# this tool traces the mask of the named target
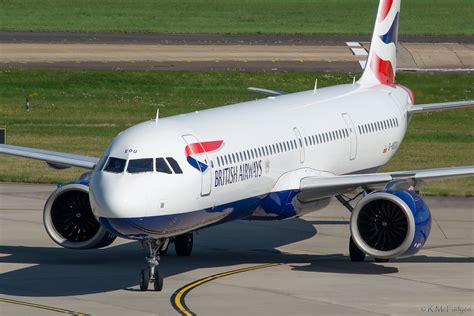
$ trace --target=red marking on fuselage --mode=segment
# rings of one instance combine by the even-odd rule
[[[211,141],[196,143],[190,144],[185,148],[185,152],[187,157],[193,154],[200,154],[206,152],[210,152],[216,150],[220,148],[223,142],[222,140],[217,140],[219,141]]]
[[[387,16],[390,11],[391,8],[393,3],[393,0],[385,0],[382,4],[382,10],[381,10],[378,18],[378,22],[383,21]]]
[[[403,85],[399,84],[396,85],[399,87],[400,87],[406,91],[409,97],[409,98],[411,105],[414,105],[414,101],[415,97],[413,91],[407,87]]]

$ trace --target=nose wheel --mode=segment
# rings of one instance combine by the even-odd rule
[[[148,269],[142,269],[140,273],[139,280],[139,284],[141,292],[142,291],[147,291],[150,281],[150,273]]]
[[[149,255],[146,259],[149,266],[140,272],[139,279],[139,286],[141,291],[147,291],[150,283],[153,283],[155,291],[161,291],[163,288],[163,274],[158,268],[160,259],[159,254],[163,249],[167,249],[169,241],[166,237],[166,239],[148,239],[141,242],[143,247],[149,249]]]

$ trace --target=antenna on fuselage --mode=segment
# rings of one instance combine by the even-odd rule
[[[313,95],[316,93],[318,84],[318,79],[316,78],[313,92]]]
[[[353,85],[355,85],[356,80],[356,76],[354,76],[353,79]]]
[[[159,107],[157,110],[155,122],[155,125],[157,125],[159,117]]]

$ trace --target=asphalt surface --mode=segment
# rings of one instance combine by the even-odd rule
[[[0,68],[13,69],[71,69],[82,70],[86,69],[101,70],[114,70],[118,71],[122,70],[145,71],[292,71],[347,72],[358,73],[362,70],[359,64],[355,62],[337,62],[333,63],[323,62],[308,62],[282,61],[253,61],[249,62],[233,61],[222,61],[200,61],[196,62],[174,61],[165,62],[143,61],[138,61],[128,62],[124,61],[114,62],[102,62],[98,61],[84,62],[69,61],[61,62],[36,62],[32,63],[18,62],[0,63]]]
[[[141,44],[239,44],[250,45],[257,44],[286,45],[303,45],[338,44],[342,42],[354,41],[359,42],[370,42],[370,35],[292,35],[224,34],[180,34],[158,33],[81,33],[59,32],[8,32],[2,31],[0,34],[0,43],[76,43]],[[435,35],[437,36],[406,36],[400,35],[400,42],[423,43],[455,43],[474,44],[474,36],[457,35],[449,36]]]
[[[203,70],[226,69],[253,70],[280,70],[361,71],[364,66],[370,44],[357,42],[343,42],[336,45],[246,45],[180,44],[109,44],[85,43],[0,43],[0,68],[49,68],[82,69],[115,69],[160,70]],[[399,45],[398,61],[397,66],[399,70],[430,71],[474,71],[474,44],[441,43],[435,44],[403,43]]]
[[[18,184],[0,184],[0,315],[55,315],[75,312],[96,315],[178,315],[177,290],[189,287],[184,299],[189,311],[201,315],[304,315],[326,314],[377,315],[399,314],[408,315],[471,315],[474,307],[474,229],[473,214],[474,198],[427,198],[434,219],[430,238],[426,246],[414,257],[397,259],[387,263],[375,263],[372,258],[363,263],[351,263],[348,257],[349,213],[337,203],[333,203],[325,210],[292,220],[276,222],[256,222],[240,221],[202,230],[195,237],[195,247],[191,257],[177,257],[172,248],[162,260],[161,267],[166,277],[164,291],[138,292],[138,273],[145,264],[145,252],[134,242],[119,240],[107,248],[99,250],[71,251],[61,248],[52,242],[44,231],[42,220],[43,203],[55,186]],[[213,275],[207,282],[202,283],[202,279]]]
[[[207,34],[154,34],[132,33],[72,33],[0,32],[0,68],[36,68],[130,70],[187,70],[196,71],[219,70],[270,71],[276,70],[361,72],[364,67],[370,45],[368,36],[327,35],[229,35]],[[401,38],[397,65],[399,71],[470,72],[474,71],[474,36],[414,36]]]

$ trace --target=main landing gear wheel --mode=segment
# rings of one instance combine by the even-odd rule
[[[359,249],[353,240],[352,236],[350,237],[349,246],[349,250],[350,258],[352,262],[362,262],[365,260],[366,254]]]
[[[150,279],[149,270],[147,269],[142,269],[142,270],[139,277],[139,282],[140,290],[143,291],[147,291],[148,289]]]
[[[161,291],[163,288],[163,274],[161,271],[157,270],[155,270],[154,283],[154,290],[157,291]]]
[[[193,233],[185,233],[174,238],[175,249],[178,256],[188,256],[191,254],[193,246]]]
[[[146,259],[148,264],[148,268],[143,269],[140,274],[139,279],[139,285],[141,291],[147,291],[148,289],[149,283],[154,283],[154,290],[159,291],[163,290],[163,274],[158,268],[160,258],[159,253],[168,247],[169,239],[148,239],[141,241],[142,247],[149,249],[149,255]]]

